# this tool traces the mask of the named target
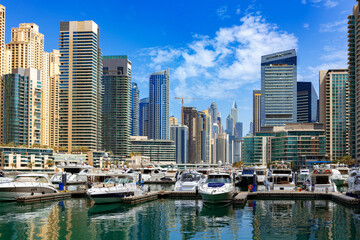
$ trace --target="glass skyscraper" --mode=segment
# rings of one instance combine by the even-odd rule
[[[284,125],[287,123],[296,123],[297,119],[297,57],[295,49],[285,51],[262,56],[261,63],[261,105],[260,109],[261,113],[261,126],[271,126]]]
[[[316,122],[318,118],[317,117],[318,108],[317,104],[318,98],[317,94],[311,82],[297,82],[297,122],[301,122],[305,123]]]
[[[130,107],[131,97],[131,63],[126,56],[103,56],[103,81],[104,89],[103,112],[103,138],[104,149],[108,151],[112,151],[114,155],[120,157],[130,155],[130,144],[129,140],[130,132],[130,117],[131,111]]]
[[[139,136],[139,89],[136,83],[132,82],[131,95],[131,135],[134,136]]]
[[[188,127],[184,125],[174,125],[170,126],[170,139],[174,141],[176,148],[176,163],[178,164],[182,164],[187,163],[188,145]]]
[[[139,132],[140,136],[149,136],[149,98],[144,98],[140,100],[139,107]]]
[[[348,82],[349,76],[347,69],[333,69],[335,70],[320,71],[319,76],[319,94],[320,122],[324,123],[326,138],[326,152],[331,160],[339,159],[340,158],[347,154],[346,147],[347,129],[346,120],[347,116],[346,107],[346,87]]]
[[[169,96],[170,80],[169,69],[167,69],[162,71],[151,74],[149,78],[149,139],[170,139],[169,128]]]
[[[60,22],[60,28],[59,45],[61,57],[60,58],[60,70],[59,117],[59,143],[60,147],[66,147],[70,153],[74,147],[86,147],[90,150],[94,150],[101,149],[102,145],[102,83],[101,79],[102,69],[101,52],[99,46],[99,29],[97,24],[92,21],[72,21],[68,22]]]
[[[1,86],[3,91],[2,98],[2,107],[3,121],[2,125],[3,129],[3,143],[12,143],[16,145],[26,145],[30,146],[34,144],[40,144],[41,136],[41,71],[36,69],[31,68],[27,69],[18,68],[13,70],[13,74],[6,74]]]

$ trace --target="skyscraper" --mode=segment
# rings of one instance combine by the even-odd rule
[[[41,121],[41,71],[36,69],[31,68],[27,69],[18,68],[13,70],[13,74],[6,74],[2,83],[3,95],[3,103],[2,110],[4,117],[2,125],[3,127],[3,143],[13,143],[16,145],[26,145],[30,146],[34,144],[40,145]]]
[[[149,78],[149,139],[169,139],[169,96],[170,80],[169,69],[167,69],[162,71],[151,74]]]
[[[188,145],[188,127],[184,125],[171,125],[170,128],[170,139],[174,141],[176,148],[176,163],[178,164],[182,164],[187,163]]]
[[[300,122],[307,123],[316,122],[317,120],[317,103],[318,97],[316,92],[311,82],[297,82],[297,122],[302,123]]]
[[[251,133],[254,134],[260,132],[261,122],[261,90],[254,90],[253,93],[253,119],[254,131]]]
[[[140,136],[149,136],[149,98],[144,98],[140,100],[139,107],[139,130]]]
[[[338,159],[346,155],[346,115],[347,117],[346,108],[346,87],[348,80],[348,69],[333,69],[335,70],[320,71],[319,76],[319,94],[320,122],[324,123],[326,139],[326,152],[331,160]]]
[[[0,4],[0,60],[1,58],[0,67],[0,77],[4,74],[9,73],[7,70],[7,62],[5,44],[5,14],[6,10],[4,6]]]
[[[239,122],[238,121],[238,108],[235,100],[233,103],[233,105],[231,111],[231,112],[233,119],[233,128],[235,127],[235,123]]]
[[[99,46],[99,29],[97,24],[92,21],[70,21],[70,22],[60,22],[60,38],[59,42],[61,55],[60,62],[60,110],[59,132],[60,136],[59,143],[60,147],[66,147],[69,153],[75,147],[83,146],[93,150],[101,149],[102,143],[102,131],[101,127],[102,111],[102,86],[101,81],[102,69],[101,52]]]
[[[191,107],[183,107],[182,109],[183,111],[184,123],[188,128],[188,157],[187,159],[188,163],[198,163],[200,158],[197,149],[197,133],[196,129],[197,125],[197,111],[195,108]]]
[[[139,89],[136,83],[132,82],[131,97],[131,136],[138,136],[139,134]]]
[[[285,51],[262,56],[261,63],[261,126],[270,126],[283,125],[287,123],[296,123],[297,119],[297,58],[295,49]]]
[[[60,66],[60,50],[53,50],[49,55],[49,112],[49,119],[50,123],[49,132],[50,137],[49,142],[49,146],[59,146],[59,88]]]
[[[243,137],[243,123],[241,122],[237,122],[235,125],[235,139],[241,140]]]
[[[346,106],[347,110],[347,119],[346,117],[347,127],[346,149],[347,155],[354,157],[358,165],[360,161],[360,134],[358,133],[360,128],[360,111],[358,110],[359,106],[360,96],[360,89],[355,86],[359,86],[360,81],[360,77],[356,74],[360,69],[359,61],[360,59],[360,54],[357,53],[356,49],[358,49],[360,45],[356,40],[359,39],[360,35],[356,28],[360,22],[359,17],[359,3],[354,6],[352,15],[348,15],[348,62],[349,80],[347,84],[347,94],[346,98],[347,104]]]
[[[214,137],[214,134],[217,133],[218,133],[219,129],[218,131],[217,118],[217,106],[215,102],[212,102],[211,105],[208,110],[211,117],[212,132],[210,133],[212,133],[212,137]],[[216,125],[216,126],[213,125],[217,124]]]
[[[128,156],[130,153],[130,143],[129,139],[131,122],[130,121],[131,109],[130,105],[131,101],[131,63],[127,56],[103,56],[103,79],[102,79],[104,87],[103,114],[103,129],[104,133],[103,138],[104,149],[113,152],[115,156]]]
[[[234,135],[234,119],[232,113],[230,113],[227,118],[226,121],[226,133],[230,135]]]
[[[216,159],[218,164],[220,161],[224,164],[225,163],[229,163],[229,139],[228,134],[224,133],[220,133],[217,135],[216,142]]]
[[[5,45],[11,53],[11,69],[20,68],[26,69],[31,68],[37,69],[41,71],[41,81],[42,85],[41,90],[41,103],[41,144],[44,145],[50,145],[50,98],[49,63],[49,53],[44,51],[44,35],[39,32],[39,26],[33,23],[21,23],[18,28],[12,28],[11,33],[11,42]]]

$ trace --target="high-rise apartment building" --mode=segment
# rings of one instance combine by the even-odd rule
[[[261,90],[254,90],[253,93],[253,119],[254,131],[251,133],[254,134],[260,132],[261,122],[261,110],[260,112],[261,104]]]
[[[331,160],[338,159],[346,155],[346,133],[347,129],[346,122],[346,88],[349,77],[348,70],[346,69],[333,69],[335,70],[320,71],[319,76],[319,94],[320,122],[324,124],[326,139],[326,152]]]
[[[296,123],[297,119],[297,57],[295,49],[285,51],[262,56],[261,63],[261,109],[260,107],[261,115],[261,126],[272,126],[283,125],[287,123]]]
[[[127,56],[103,56],[103,77],[102,79],[104,88],[103,111],[103,139],[104,149],[108,151],[112,151],[115,156],[123,157],[129,156],[130,152],[130,143],[129,136],[130,138],[131,115],[131,73],[131,62]]]
[[[352,14],[348,16],[348,62],[349,80],[347,84],[346,95],[346,102],[347,100],[346,108],[347,108],[346,112],[347,116],[346,121],[347,127],[346,150],[346,154],[352,156],[355,160],[358,165],[360,161],[360,133],[358,133],[360,128],[360,90],[359,86],[360,82],[360,78],[358,74],[356,74],[360,69],[360,54],[356,50],[360,45],[357,41],[360,37],[360,33],[357,31],[357,27],[360,22],[359,15],[359,3],[354,6]]]
[[[139,89],[136,83],[132,82],[131,95],[131,136],[139,136]]]
[[[139,107],[139,132],[140,136],[149,136],[149,98],[144,98],[140,100]]]
[[[2,112],[4,117],[2,125],[3,129],[3,143],[13,143],[16,145],[24,145],[31,146],[34,144],[40,145],[41,141],[41,71],[36,69],[31,68],[27,69],[18,68],[13,70],[13,74],[6,74],[2,82],[3,96]]]
[[[176,149],[176,163],[178,164],[182,164],[187,163],[188,147],[188,127],[184,125],[178,125],[174,124],[170,126],[170,139],[174,141]]]
[[[169,122],[170,126],[173,125],[177,125],[178,123],[177,118],[173,116],[172,115],[169,119]]]
[[[73,148],[82,146],[94,150],[100,149],[102,144],[102,131],[101,127],[102,113],[102,80],[101,82],[102,69],[101,52],[99,46],[99,29],[97,24],[92,21],[70,21],[70,22],[60,22],[60,38],[59,42],[61,58],[60,59],[61,66],[60,67],[60,105],[59,114],[60,118],[59,125],[59,133],[60,137],[59,142],[60,147],[66,147],[70,153]]]
[[[5,15],[6,9],[4,6],[0,4],[0,62],[0,77],[4,74],[8,73],[7,72],[6,66],[7,66],[6,62],[6,58],[5,39]]]
[[[216,159],[217,163],[222,162],[223,164],[225,163],[229,163],[229,137],[227,133],[219,133],[216,138]]]
[[[48,91],[49,99],[49,118],[50,122],[49,133],[50,137],[49,142],[49,146],[59,146],[59,92],[60,70],[60,50],[53,50],[49,55],[49,93]]]
[[[316,122],[317,120],[317,103],[318,97],[316,92],[311,82],[297,82],[297,122],[302,123],[307,123]]]
[[[42,85],[41,90],[42,91],[41,96],[41,123],[41,145],[50,145],[50,105],[51,105],[50,101],[49,60],[49,53],[44,51],[44,35],[39,32],[39,26],[33,23],[22,23],[16,28],[12,28],[11,33],[11,42],[6,45],[7,50],[11,52],[11,69],[20,68],[34,68],[40,70],[42,79],[41,80]]]
[[[170,101],[169,96],[170,80],[169,69],[167,69],[162,71],[151,74],[149,78],[149,139],[169,139],[169,103]]]

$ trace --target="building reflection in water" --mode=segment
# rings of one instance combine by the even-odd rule
[[[6,203],[0,203],[0,239],[125,239],[193,239],[197,238],[224,239],[253,238],[253,239],[357,239],[360,232],[360,210],[348,208],[330,201],[314,200],[304,200],[300,201],[286,200],[249,201],[243,209],[235,208],[231,205],[225,206],[207,206],[200,200],[159,200],[131,206],[125,206],[121,204],[94,205],[89,199],[70,199],[65,201],[28,204]]]

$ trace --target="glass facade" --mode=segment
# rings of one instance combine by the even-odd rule
[[[261,67],[261,105],[260,109],[261,113],[261,126],[274,126],[283,125],[287,123],[296,123],[297,119],[297,58],[295,49],[287,51],[281,52],[268,55],[262,56]]]
[[[169,96],[170,80],[169,69],[163,71],[151,74],[149,78],[149,139],[170,139],[169,128]]]
[[[103,56],[103,77],[102,79],[104,87],[103,112],[103,137],[104,149],[108,151],[112,151],[115,156],[122,157],[126,157],[130,155],[130,143],[129,143],[131,116],[131,63],[126,56]],[[123,69],[123,71],[118,71],[119,67]]]
[[[149,98],[144,98],[140,100],[139,107],[139,130],[140,136],[149,136]]]
[[[311,82],[297,82],[297,122],[309,123],[313,122],[317,122],[317,117],[318,109],[317,111],[318,106],[317,105],[318,97],[314,88]]]
[[[131,95],[131,135],[134,136],[139,136],[139,89],[136,83],[132,82]]]
[[[156,140],[152,139],[150,140],[145,137],[132,137],[130,138],[131,148],[131,152],[138,153],[142,156],[146,156],[150,157],[150,161],[160,163],[175,163],[176,159],[176,148],[173,141],[169,140]]]

